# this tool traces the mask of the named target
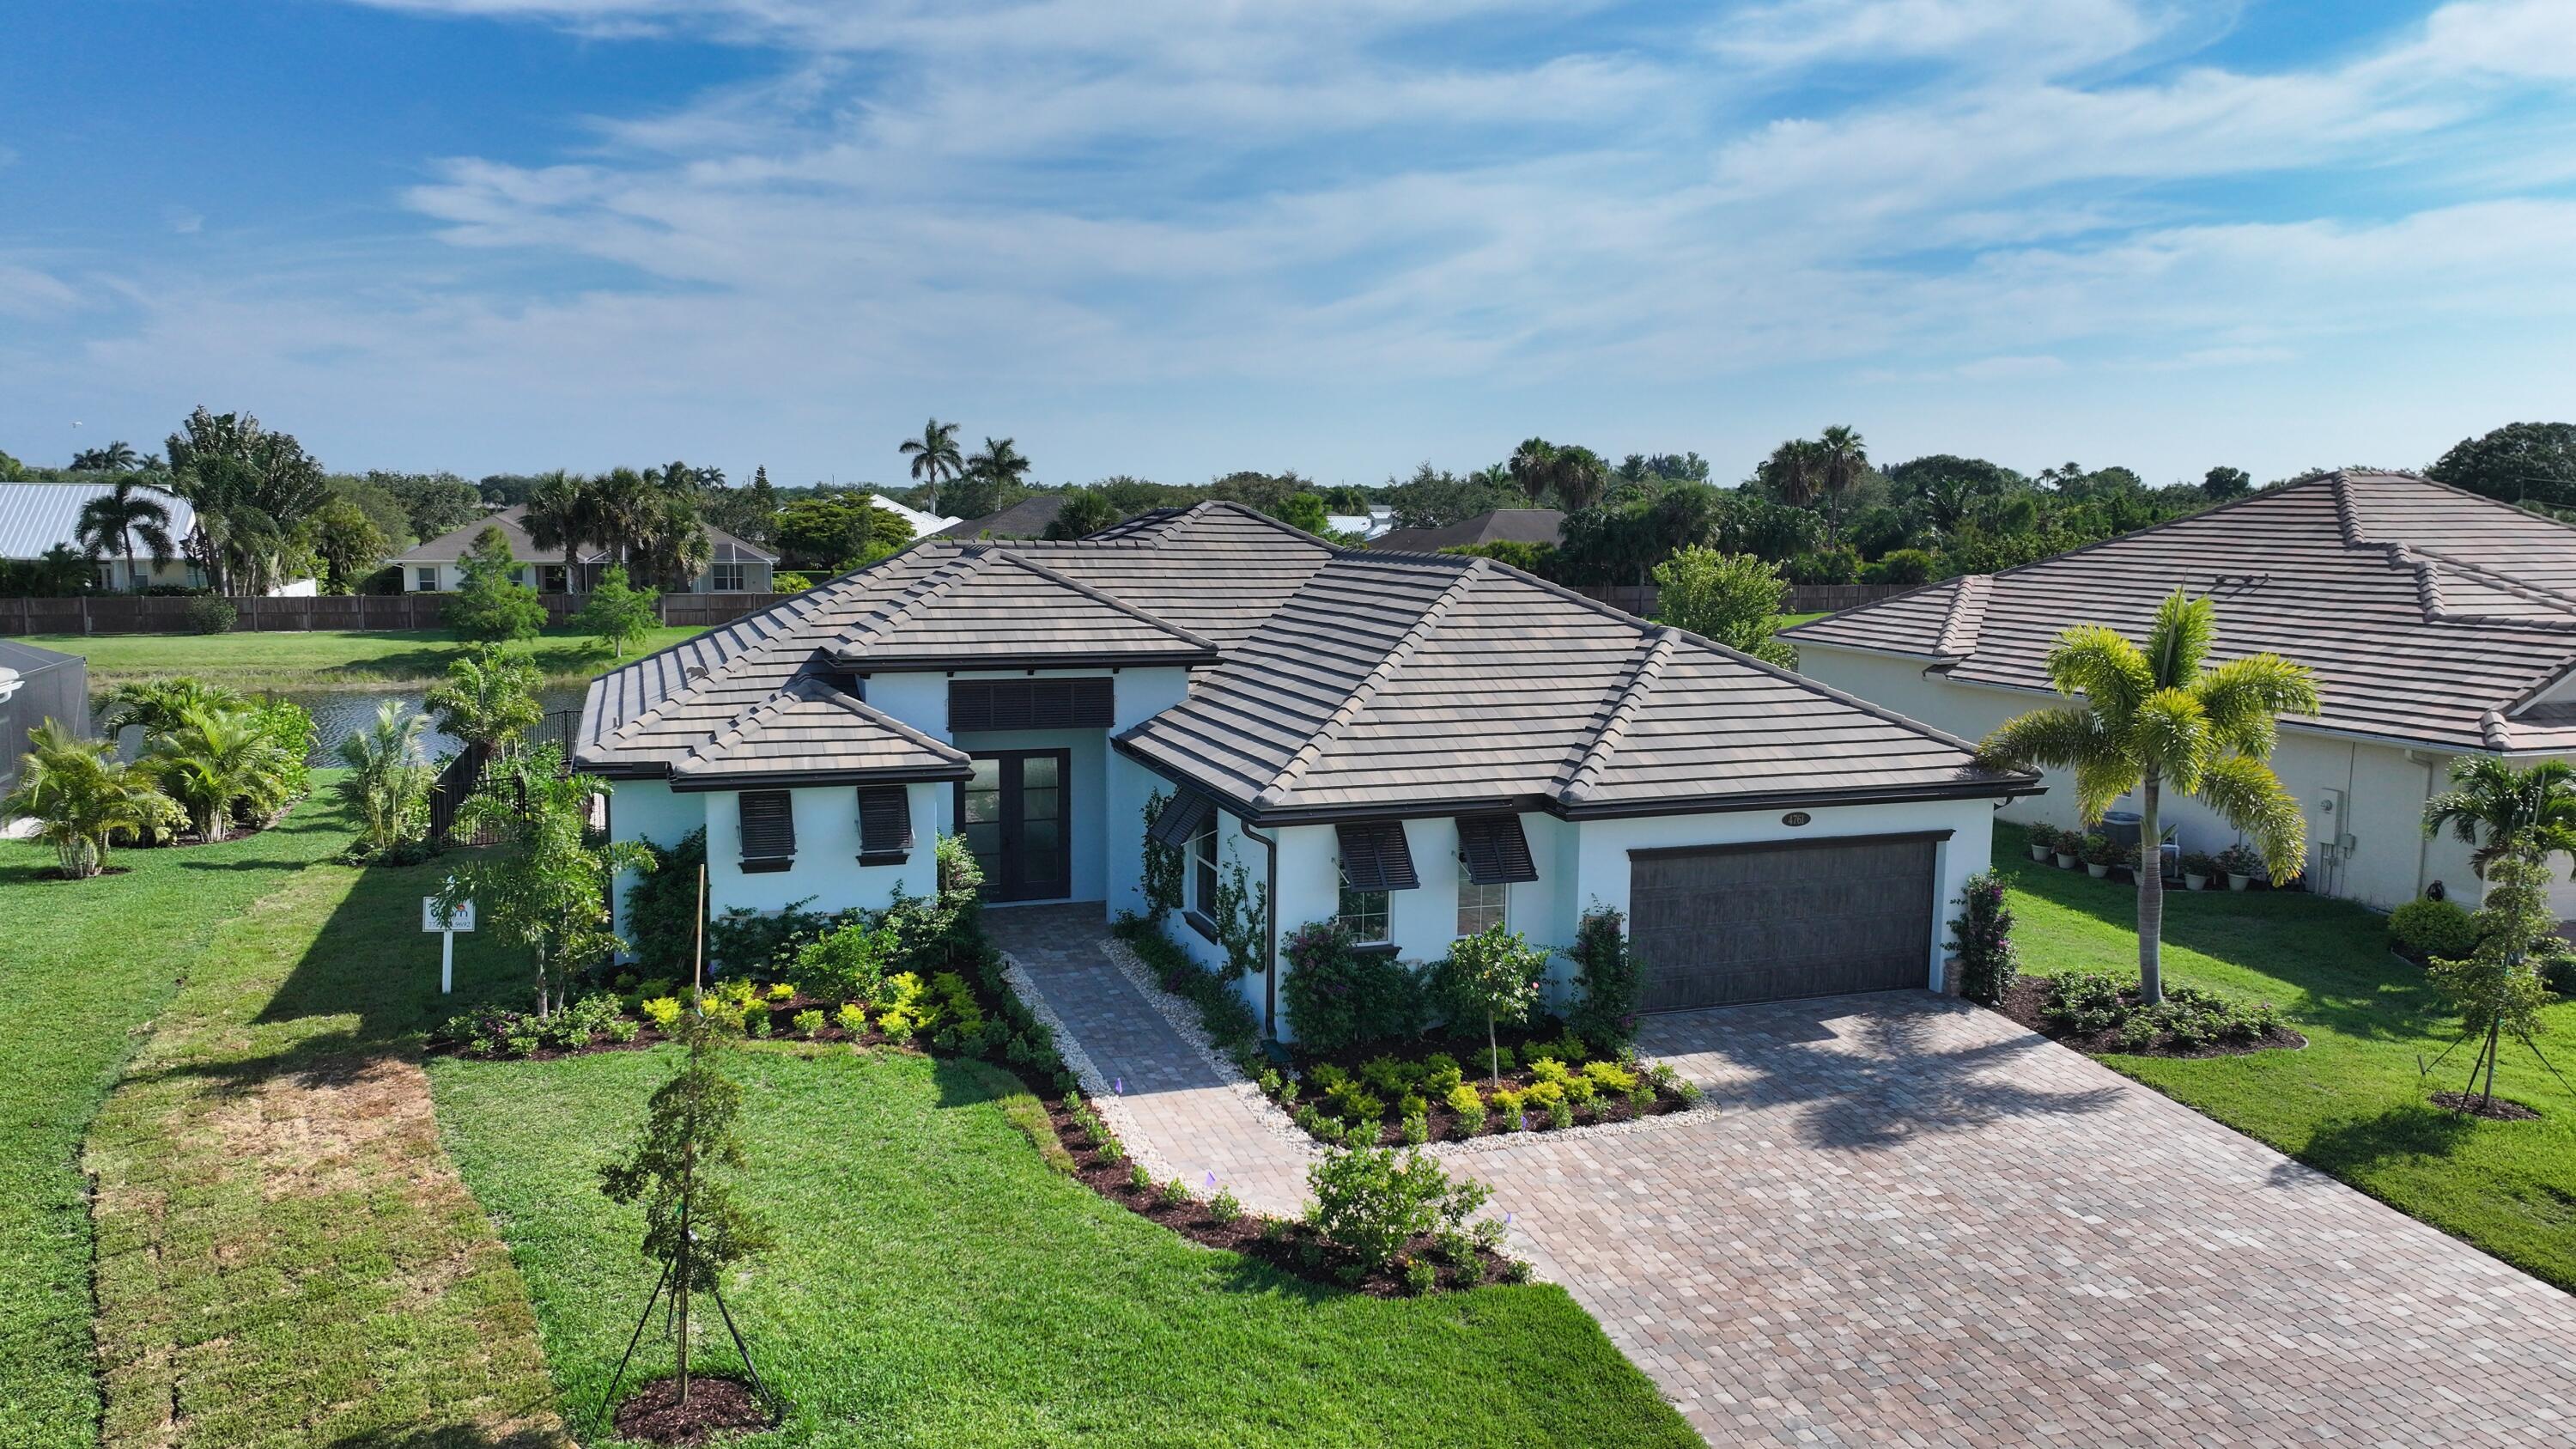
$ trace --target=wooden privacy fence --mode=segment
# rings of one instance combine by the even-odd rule
[[[449,594],[418,594],[299,597],[243,597],[230,600],[237,612],[236,632],[279,632],[323,630],[419,630],[443,628],[442,610]],[[0,597],[0,635],[71,635],[194,632],[187,613],[197,598],[88,594],[56,598]],[[793,596],[780,593],[720,593],[716,594],[665,594],[657,603],[664,625],[710,627],[728,623]],[[550,624],[563,624],[580,608],[586,596],[561,593],[538,594]]]
[[[1800,614],[1837,611],[1866,605],[1916,586],[1909,585],[1859,584],[1800,585],[1792,585],[1787,612]],[[1627,585],[1576,586],[1575,592],[1642,617],[1652,617],[1660,593],[1655,585]]]

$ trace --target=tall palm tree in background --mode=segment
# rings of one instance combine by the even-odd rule
[[[566,591],[578,591],[582,588],[577,569],[577,553],[582,544],[592,542],[595,523],[593,500],[583,481],[559,469],[544,477],[531,494],[522,521],[533,543],[540,548],[560,549],[563,559]]]
[[[135,569],[135,542],[140,539],[157,568],[165,565],[175,552],[169,509],[154,491],[121,478],[104,493],[84,504],[77,519],[75,540],[94,558],[104,555],[122,556],[127,566],[127,588],[134,589],[142,587]]]
[[[938,507],[938,491],[943,481],[959,476],[966,470],[956,442],[957,424],[940,422],[934,418],[927,420],[922,437],[903,441],[898,452],[910,458],[910,474],[917,481],[926,484],[926,511],[936,514]]]
[[[1821,485],[1823,466],[1820,445],[1812,440],[1794,439],[1779,444],[1759,468],[1760,477],[1784,504],[1803,509],[1813,503]]]
[[[2427,801],[2424,812],[2425,833],[2430,837],[2449,827],[2460,841],[2474,845],[2470,863],[2474,874],[2483,881],[2494,861],[2508,854],[2543,864],[2553,854],[2576,856],[2576,766],[2550,759],[2521,770],[2493,757],[2456,759],[2451,767],[2454,788]]]
[[[1512,482],[1520,488],[1530,506],[1537,507],[1543,502],[1554,481],[1557,448],[1542,438],[1533,437],[1522,442],[1504,465]]]
[[[965,475],[994,485],[996,500],[1008,496],[1012,490],[1021,486],[1032,465],[1028,458],[1019,453],[1012,438],[993,439],[988,436],[982,450],[967,457],[964,465]],[[935,501],[931,511],[936,512]]]
[[[1855,429],[1845,425],[1833,425],[1822,430],[1813,456],[1818,465],[1818,486],[1828,502],[1828,545],[1838,541],[1838,517],[1840,502],[1867,473],[1869,465],[1863,441]]]
[[[638,541],[646,531],[648,518],[658,502],[656,488],[636,469],[620,466],[587,481],[591,512],[589,540],[601,544],[633,572]]]
[[[1559,507],[1569,513],[1579,512],[1597,505],[1608,491],[1610,471],[1604,461],[1588,447],[1570,445],[1553,449],[1548,470],[1548,486]]]
[[[83,450],[74,456],[70,464],[70,470],[78,472],[116,472],[131,471],[143,466],[143,461],[130,444],[122,440],[116,440],[100,448]]]
[[[2165,787],[2200,801],[2250,838],[2276,883],[2296,879],[2304,868],[2305,828],[2300,807],[2267,763],[2280,714],[2315,714],[2320,702],[2310,670],[2281,656],[2263,652],[2212,666],[2205,664],[2217,631],[2214,606],[2176,591],[2160,605],[2144,649],[2105,625],[2080,625],[2062,633],[2048,660],[2049,677],[2060,693],[2081,702],[2027,713],[2005,722],[1979,744],[1980,757],[1990,764],[2012,769],[2057,768],[2073,772],[2079,817],[2090,826],[2119,798],[2134,791],[2139,800],[2141,856],[2136,870],[2141,998],[2150,1005],[2163,1000],[2160,951],[2162,893],[2160,805]]]
[[[153,786],[148,776],[117,760],[112,742],[89,740],[50,717],[28,735],[30,750],[21,758],[16,787],[0,801],[0,820],[36,819],[39,836],[55,849],[61,874],[70,879],[90,878],[106,866],[110,839],[120,830],[140,836],[158,828],[171,811],[170,802]]]

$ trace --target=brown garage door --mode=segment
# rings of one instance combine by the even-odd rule
[[[1936,835],[1828,839],[1788,844],[1631,851],[1631,942],[1641,968],[1641,1007],[1666,1010],[1926,986],[1932,946]]]

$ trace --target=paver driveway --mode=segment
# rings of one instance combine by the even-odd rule
[[[1707,1086],[1730,1110],[1686,1127],[1588,1139],[1525,1138],[1459,1159],[1491,1183],[1537,1249],[1543,1274],[1568,1286],[1711,1439],[1724,1444],[2576,1444],[2576,1300],[1990,1012],[1912,992],[1651,1017],[1640,1046]]]

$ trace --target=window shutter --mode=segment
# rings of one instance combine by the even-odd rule
[[[1388,891],[1418,888],[1419,882],[1410,855],[1402,820],[1343,823],[1336,826],[1343,874],[1351,889],[1362,891]]]
[[[899,785],[859,787],[857,791],[861,845],[858,861],[862,865],[900,864],[908,858],[914,844],[907,789]]]
[[[754,873],[782,871],[791,867],[795,846],[791,793],[781,790],[740,792],[738,798],[743,871]]]
[[[949,709],[951,731],[1086,728],[1108,728],[1114,721],[1113,682],[1109,677],[1000,680],[950,680]]]
[[[1460,817],[1456,822],[1468,881],[1480,885],[1532,882],[1538,879],[1520,819],[1516,813]]]
[[[1174,848],[1182,848],[1203,829],[1214,813],[1214,806],[1206,797],[1194,791],[1182,789],[1166,802],[1150,829],[1148,838],[1156,844]]]

